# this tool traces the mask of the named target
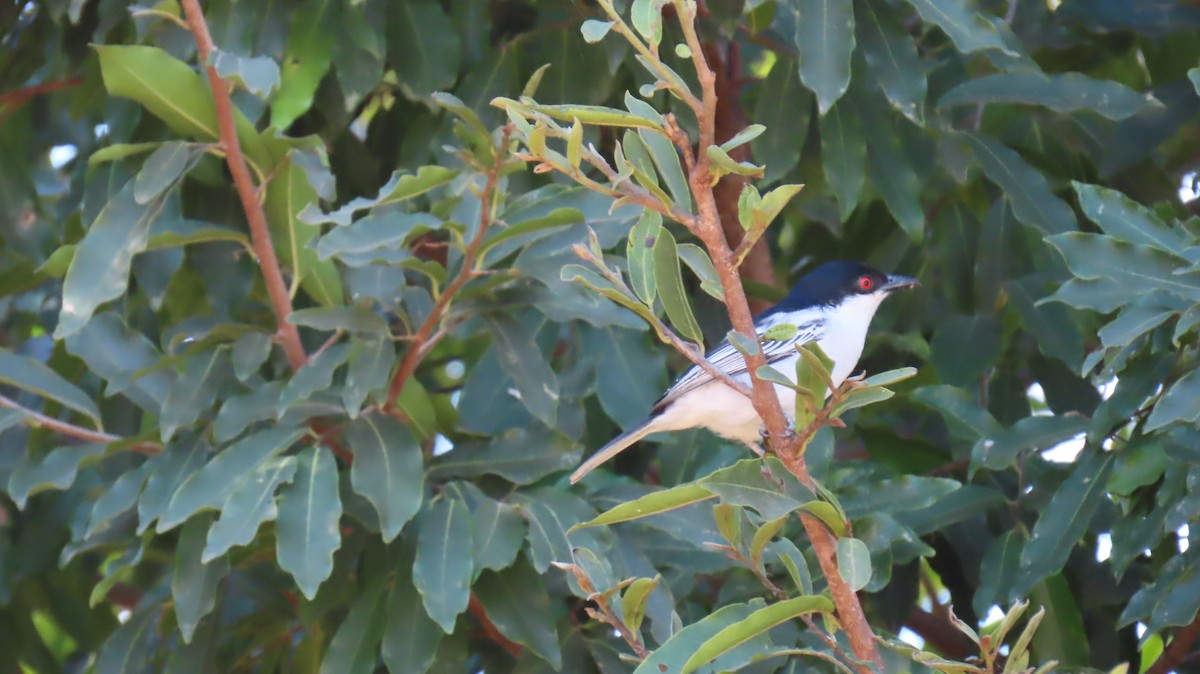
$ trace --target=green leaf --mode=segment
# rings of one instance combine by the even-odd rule
[[[175,551],[171,583],[172,597],[177,620],[184,643],[190,643],[200,621],[214,609],[219,595],[220,585],[231,569],[229,563],[224,557],[206,562],[201,559],[212,518],[205,516],[192,519],[182,527]]]
[[[980,584],[973,601],[973,606],[977,611],[986,610],[992,604],[1007,604],[1014,593],[1017,577],[1020,570],[1020,559],[1024,538],[1021,532],[1013,530],[1002,533],[991,541],[983,558],[980,570]]]
[[[266,98],[280,86],[281,76],[279,65],[271,58],[266,56],[244,57],[218,49],[213,49],[210,55],[210,64],[214,66],[220,76],[244,88],[260,98]]]
[[[640,628],[645,616],[648,602],[652,593],[662,580],[661,575],[653,578],[639,578],[632,583],[621,597],[622,620],[634,634],[640,634]]]
[[[1055,293],[1038,301],[1038,306],[1055,301],[1080,309],[1088,309],[1104,313],[1109,313],[1126,304],[1139,298],[1143,295],[1109,278],[1081,279],[1073,278],[1064,283]]]
[[[920,201],[922,178],[918,173],[917,164],[921,155],[929,150],[921,141],[921,133],[907,121],[899,120],[879,104],[877,97],[868,97],[856,92],[852,99],[856,100],[855,111],[859,114],[866,141],[868,158],[867,167],[870,183],[882,198],[899,225],[912,240],[919,243],[924,238],[925,224],[925,211]]]
[[[1078,232],[1072,232],[1046,238],[1048,242],[1060,251],[1073,274],[1084,279],[1108,279],[1120,285],[1131,300],[1159,289],[1164,290],[1194,302],[1200,301],[1200,273],[1176,273],[1185,263],[1180,259],[1149,246],[1126,243],[1108,236]]]
[[[986,15],[976,9],[964,0],[908,0],[925,22],[934,24],[941,28],[954,43],[960,52],[967,53],[981,50],[994,49],[1014,57],[1019,54],[1007,44],[997,27]]]
[[[340,277],[333,262],[319,259],[317,251],[309,244],[319,232],[319,228],[309,226],[301,216],[308,209],[316,207],[318,196],[298,160],[299,152],[291,149],[280,160],[281,164],[275,169],[274,176],[267,185],[264,207],[270,227],[275,250],[281,264],[290,269],[294,283],[297,278],[305,292],[323,306],[336,306],[342,303],[343,293]]]
[[[577,120],[588,125],[641,129],[645,129],[661,133],[665,133],[660,123],[637,114],[614,108],[591,105],[540,105],[526,99],[519,103],[503,98],[498,98],[491,103],[500,107],[524,108],[563,122],[573,123]]]
[[[914,377],[917,373],[917,369],[912,367],[904,367],[875,374],[863,380],[863,385],[868,387],[885,386],[900,382]]]
[[[1099,330],[1098,335],[1102,344],[1107,348],[1114,348],[1123,347],[1147,332],[1157,327],[1170,318],[1176,315],[1176,311],[1158,306],[1131,305],[1123,308],[1115,319]]]
[[[305,432],[294,428],[273,428],[257,432],[226,448],[220,452],[199,470],[187,476],[170,497],[169,502],[157,525],[157,532],[163,533],[186,521],[196,512],[209,509],[219,509],[237,488],[240,481],[272,457],[284,451],[301,438]],[[153,475],[147,489],[148,494],[153,484]]]
[[[288,322],[298,326],[324,331],[341,330],[356,333],[376,336],[389,334],[387,321],[377,313],[361,306],[345,307],[313,308],[294,311],[288,317]]]
[[[685,484],[652,493],[632,501],[623,503],[608,510],[593,519],[573,527],[575,529],[625,522],[680,508],[712,498],[717,495],[704,487],[696,484]]]
[[[914,41],[895,10],[892,6],[880,0],[865,0],[857,5],[856,36],[867,65],[888,100],[896,110],[916,124],[923,124],[923,111],[927,88],[925,66],[919,55]]]
[[[820,118],[821,153],[825,178],[838,203],[840,216],[843,221],[847,219],[857,206],[865,179],[867,148],[863,134],[860,120],[849,101],[841,101]]]
[[[756,567],[761,567],[761,561],[763,553],[768,544],[771,543],[775,536],[787,521],[787,515],[773,520],[769,520],[757,529],[751,543],[749,549],[751,561]]]
[[[287,410],[295,404],[309,399],[313,394],[326,389],[331,385],[335,371],[345,363],[349,356],[349,346],[343,342],[332,346],[313,358],[292,376],[281,392],[277,405],[277,417],[281,418]]]
[[[698,344],[702,344],[703,336],[694,316],[689,299],[683,286],[677,246],[674,237],[664,228],[654,243],[653,255],[655,268],[655,274],[659,297],[673,326],[684,337]]]
[[[161,618],[161,605],[153,604],[138,609],[123,623],[116,628],[99,649],[93,671],[97,674],[122,674],[126,672],[150,670],[157,653],[157,626]]]
[[[951,479],[907,475],[895,478],[882,480],[858,487],[853,487],[841,493],[841,501],[846,517],[855,520],[868,515],[878,513],[892,514],[926,508],[961,487],[960,483]]]
[[[431,465],[428,477],[440,479],[451,476],[468,478],[488,474],[498,475],[515,484],[530,484],[551,473],[571,469],[578,463],[581,449],[565,436],[538,424],[506,431],[489,441],[461,442],[452,450],[436,458]]]
[[[239,336],[232,346],[231,357],[234,372],[239,381],[245,382],[256,373],[269,356],[272,345],[271,337],[264,332],[251,331]]]
[[[759,177],[763,176],[763,167],[747,162],[734,160],[723,148],[711,144],[706,150],[706,155],[715,167],[718,173],[731,173],[744,176]]]
[[[661,43],[663,30],[662,21],[662,9],[664,5],[668,4],[668,0],[634,0],[630,10],[630,19],[636,31],[650,43],[651,47],[655,48]]]
[[[630,231],[627,246],[627,258],[631,286],[643,302],[652,305],[657,293],[657,286],[655,282],[655,261],[654,254],[656,243],[662,231],[662,216],[654,210],[646,209]]]
[[[1107,498],[1106,489],[1114,458],[1113,453],[1090,453],[1076,463],[1069,476],[1056,491],[1049,504],[1042,512],[1021,555],[1021,570],[1024,580],[1019,582],[1020,588],[1030,588],[1034,582],[1061,570],[1074,546],[1086,532],[1091,519]],[[1019,593],[1024,594],[1028,589],[1022,589]]]
[[[1107,234],[1130,243],[1148,245],[1176,255],[1188,245],[1181,231],[1167,227],[1155,213],[1116,190],[1097,185],[1072,182],[1081,206],[1088,219],[1097,224]]]
[[[535,339],[535,330],[530,330],[526,324],[506,314],[488,314],[487,322],[500,363],[504,369],[515,381],[522,402],[526,409],[549,427],[555,427],[557,418],[559,398],[559,384],[557,376],[543,354]]]
[[[855,19],[852,0],[798,0],[796,10],[799,15],[793,40],[797,51],[797,61],[800,80],[816,95],[820,114],[825,115],[848,88],[851,74],[851,57],[856,44],[854,31]]]
[[[203,466],[208,454],[208,448],[194,438],[184,442],[174,442],[167,445],[162,453],[150,459],[146,484],[138,501],[137,512],[139,521],[136,533],[141,536],[156,519],[164,513],[171,499],[181,484]]]
[[[704,642],[686,662],[680,670],[681,674],[690,674],[703,665],[782,624],[803,615],[814,613],[833,613],[833,604],[829,599],[819,596],[804,596],[781,601],[753,612],[744,619],[724,628]]]
[[[794,542],[786,538],[782,538],[772,542],[769,546],[786,568],[798,592],[802,594],[813,594],[813,585],[811,575],[804,557]]]
[[[480,500],[472,513],[473,523],[473,536],[475,547],[475,571],[487,569],[499,571],[510,566],[516,560],[527,532],[526,522],[515,507],[484,496]]]
[[[280,568],[292,575],[304,596],[310,600],[314,598],[320,586],[333,572],[333,555],[342,544],[339,523],[342,513],[342,504],[338,491],[337,463],[331,452],[320,445],[310,445],[297,454],[297,468],[294,480],[280,490],[276,528],[276,556]]]
[[[676,146],[662,134],[646,129],[638,129],[638,135],[646,146],[653,162],[668,191],[674,199],[675,206],[685,212],[691,212],[693,207],[690,187],[684,172]],[[631,112],[661,124],[661,117],[655,109],[647,103],[633,97],[632,93],[626,92],[625,100],[626,106]]]
[[[536,570],[543,574],[554,561],[568,562],[574,559],[571,544],[567,538],[567,532],[575,525],[595,517],[595,510],[583,500],[571,494],[552,488],[541,488],[520,493],[517,499],[523,515],[529,524],[528,534],[530,558]]]
[[[102,443],[89,443],[83,445],[58,447],[43,456],[31,457],[24,457],[16,464],[8,478],[7,492],[19,509],[24,509],[30,497],[43,491],[67,489],[73,484],[79,469],[98,460],[104,455],[106,445]]]
[[[720,145],[720,148],[727,153],[761,136],[767,128],[761,124],[751,124]]]
[[[801,87],[795,61],[790,59],[779,59],[762,82],[754,112],[753,118],[766,126],[766,131],[751,143],[753,156],[765,165],[764,184],[771,184],[783,178],[798,164],[807,135],[812,105],[810,92]]]
[[[1083,358],[1083,337],[1074,319],[1065,307],[1052,305],[1039,305],[1036,298],[1044,292],[1037,277],[1026,277],[1005,283],[1004,289],[1012,306],[1016,308],[1023,320],[1024,328],[1036,336],[1039,349],[1045,355],[1058,358],[1074,370]]]
[[[132,510],[136,505],[149,472],[154,464],[148,460],[139,467],[123,473],[96,501],[91,511],[85,536],[90,537],[99,532],[109,529],[114,523],[117,517]]]
[[[394,254],[406,257],[405,241],[416,231],[439,229],[443,224],[442,220],[428,213],[410,213],[391,211],[379,214],[371,214],[350,224],[335,228],[318,241],[316,249],[320,259],[338,258],[355,267],[377,260],[390,263]]]
[[[1147,432],[1159,429],[1176,422],[1194,422],[1200,418],[1200,408],[1196,405],[1200,397],[1200,370],[1192,370],[1171,385],[1157,403],[1146,422],[1144,430]]]
[[[614,24],[614,21],[603,21],[590,19],[583,22],[580,28],[581,33],[585,41],[591,44],[601,41],[608,33]]]
[[[385,593],[386,575],[380,573],[372,579],[365,581],[361,592],[350,606],[345,618],[336,631],[322,660],[319,674],[373,674],[376,670],[380,642],[383,637],[388,613],[388,597]]]
[[[163,200],[161,196],[144,206],[134,200],[134,181],[130,181],[109,201],[96,217],[79,243],[63,283],[62,307],[54,334],[55,339],[62,339],[77,333],[89,320],[100,305],[123,295],[126,291],[133,257],[146,249],[151,225],[162,210]]]
[[[942,95],[938,102],[939,107],[968,104],[1017,103],[1043,106],[1060,113],[1089,111],[1111,120],[1119,121],[1151,106],[1163,107],[1161,103],[1148,94],[1141,94],[1116,81],[1092,78],[1073,72],[1050,75],[1035,71],[1017,71],[990,74],[963,82]]]
[[[836,554],[839,574],[850,587],[851,591],[857,591],[869,584],[872,574],[870,553],[865,543],[857,538],[839,538],[837,542]]]
[[[407,554],[399,567],[399,572],[387,600],[388,610],[382,649],[383,660],[391,674],[425,674],[433,664],[438,647],[443,637],[441,629],[426,613],[419,595],[410,577],[412,554]]]
[[[146,142],[142,143],[117,143],[98,149],[88,157],[88,167],[91,168],[106,162],[116,161],[139,154],[152,151],[160,146],[160,142]]]
[[[211,409],[221,386],[230,370],[229,350],[223,345],[208,351],[199,353],[187,358],[182,373],[171,388],[163,404],[160,425],[160,432],[163,442],[170,440],[178,430],[191,425]]]
[[[997,434],[982,438],[976,442],[971,454],[971,475],[980,468],[1003,470],[1014,465],[1020,452],[1026,450],[1044,450],[1087,431],[1089,423],[1087,419],[1079,416],[1034,416],[1023,418],[1011,427]]]
[[[474,591],[489,618],[502,635],[511,641],[525,646],[548,663],[557,671],[563,667],[562,655],[555,626],[556,616],[549,596],[539,575],[527,562],[522,561],[502,571],[485,571],[474,586]]]
[[[714,637],[727,627],[740,623],[762,608],[764,604],[761,599],[746,603],[728,605],[677,631],[634,670],[634,674],[660,674],[664,671],[680,670],[699,647]],[[720,657],[715,661],[697,670],[703,674],[712,674],[736,669],[764,651],[771,641],[765,634],[761,634]]]
[[[296,473],[296,459],[292,455],[268,460],[255,468],[253,472],[239,481],[220,509],[220,518],[209,528],[200,561],[206,563],[223,556],[230,548],[251,544],[262,523],[275,520],[277,516],[276,492],[281,485],[291,483]]]
[[[6,348],[0,347],[0,383],[20,389],[54,401],[66,407],[89,417],[97,427],[101,427],[100,412],[88,395],[45,365],[30,357],[16,354]]]
[[[665,385],[665,359],[662,350],[654,347],[644,333],[614,328],[602,328],[584,334],[584,347],[597,363],[595,382],[597,397],[606,414],[624,428],[631,428],[645,419],[646,414],[660,395]]]
[[[450,88],[459,70],[462,51],[459,34],[439,4],[430,0],[414,0],[389,6],[388,29],[389,63],[394,64],[400,85],[409,98],[419,99],[427,97],[434,92]]]
[[[1001,351],[1001,325],[997,319],[990,315],[979,314],[972,316],[954,316],[942,322],[935,332],[931,343],[933,364],[937,368],[940,379],[948,384],[968,388],[976,384],[980,376],[986,374],[995,366]]]
[[[1023,655],[1022,643],[1028,643],[1037,661],[1061,663],[1065,667],[1083,667],[1090,663],[1088,640],[1077,595],[1062,574],[1055,574],[1036,586],[1030,595],[1030,602],[1042,607],[1030,620],[1022,634],[1010,650],[1010,657],[1021,659]],[[1045,620],[1037,621],[1044,614]]]
[[[407,427],[391,416],[375,412],[358,418],[346,427],[345,434],[355,458],[351,468],[351,481],[355,491],[371,502],[379,516],[380,526],[384,542],[390,542],[398,535],[403,527],[419,510],[424,492],[423,460],[420,446]]]
[[[1052,193],[1044,174],[1029,164],[1014,150],[989,137],[977,134],[967,134],[966,137],[988,178],[1004,190],[1012,205],[1013,212],[1021,222],[1038,228],[1049,235],[1076,230],[1077,224],[1074,213],[1068,205]]]
[[[764,365],[756,370],[755,376],[764,381],[781,386],[797,389],[800,387],[785,375],[769,365]]]
[[[730,467],[719,470],[699,480],[698,484],[704,489],[717,495],[723,503],[750,507],[767,520],[772,520],[799,509],[804,503],[817,500],[815,495],[801,484],[777,460],[769,462],[771,478],[763,474],[763,462],[757,459],[744,459]]]
[[[950,386],[925,386],[913,392],[912,399],[937,411],[944,417],[950,430],[954,435],[974,441],[984,437],[993,437],[1002,432],[1003,428],[988,411],[983,409],[962,389]]]
[[[332,8],[337,6],[325,0],[306,0],[298,6],[288,32],[280,78],[279,90],[271,99],[271,126],[278,129],[286,129],[312,106],[319,83],[329,69],[332,61],[334,35],[329,29],[329,23],[335,19]]]
[[[439,166],[421,166],[415,175],[405,170],[396,170],[374,198],[357,197],[336,210],[327,213],[312,205],[298,215],[299,221],[312,225],[331,223],[344,227],[351,224],[355,216],[359,211],[378,208],[408,200],[447,184],[459,175],[459,171]]]
[[[418,546],[413,572],[414,584],[422,596],[423,603],[428,614],[447,635],[453,633],[457,616],[467,608],[473,568],[472,563],[473,536],[470,513],[465,504],[455,498],[443,498],[435,501],[418,519]]]
[[[343,403],[351,418],[356,417],[367,398],[372,396],[377,402],[384,403],[384,392],[391,378],[393,364],[396,356],[393,344],[387,336],[352,339],[350,345],[349,362],[342,394]],[[397,400],[414,428],[423,438],[431,437],[436,431],[436,420],[427,394],[419,382],[409,379]]]
[[[202,153],[202,149],[181,141],[172,141],[160,145],[146,160],[133,182],[133,198],[138,205],[146,205],[174,186],[195,163]]]

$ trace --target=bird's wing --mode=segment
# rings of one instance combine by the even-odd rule
[[[795,347],[822,338],[824,330],[824,321],[812,321],[797,325],[797,333],[790,339],[778,341],[770,340],[762,343],[762,349],[768,364],[776,362],[796,353]],[[662,411],[665,407],[683,395],[714,380],[708,372],[697,365],[693,365],[673,384],[655,404],[652,410],[656,413]],[[706,358],[717,369],[733,377],[747,373],[748,369],[744,357],[727,340],[723,342],[706,354]],[[770,326],[759,326],[760,333]]]

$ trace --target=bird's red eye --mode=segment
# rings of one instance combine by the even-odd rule
[[[865,291],[869,291],[873,288],[874,284],[873,280],[868,276],[864,275],[858,279],[858,286],[861,290]]]

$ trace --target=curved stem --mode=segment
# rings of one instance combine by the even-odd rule
[[[126,438],[108,433],[82,427],[50,417],[25,407],[5,396],[0,395],[0,407],[15,410],[23,416],[23,422],[32,427],[45,428],[59,434],[89,442],[108,443],[126,440]],[[148,442],[138,442],[129,446],[130,450],[149,455],[157,454],[162,450],[161,446]]]

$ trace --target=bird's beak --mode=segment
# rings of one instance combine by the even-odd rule
[[[907,276],[893,274],[888,276],[887,280],[881,289],[888,293],[902,289],[910,288],[919,285],[918,279]]]

